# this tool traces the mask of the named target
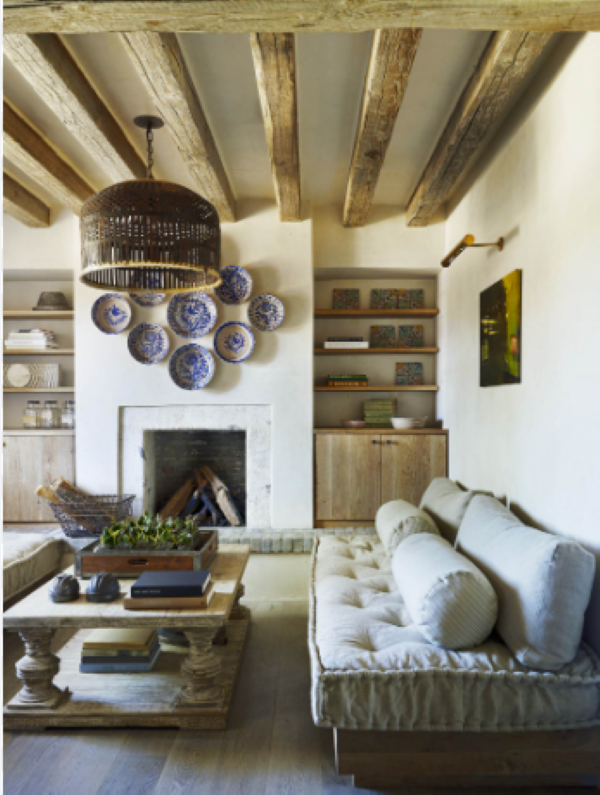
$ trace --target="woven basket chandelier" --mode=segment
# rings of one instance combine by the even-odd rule
[[[220,228],[218,214],[213,205],[189,189],[173,183],[154,180],[152,175],[153,159],[153,130],[164,126],[158,117],[143,116],[135,118],[136,125],[146,129],[148,149],[147,179],[127,181],[113,185],[89,198],[83,205],[80,219],[82,258],[81,281],[91,287],[119,292],[183,292],[214,289],[221,283],[220,266]]]

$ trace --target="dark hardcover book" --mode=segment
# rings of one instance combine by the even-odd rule
[[[363,342],[365,338],[361,337],[328,337],[326,341],[333,342]]]
[[[166,571],[144,572],[133,585],[131,589],[131,597],[184,597],[203,596],[207,589],[210,582],[210,572],[199,570],[197,571],[182,571],[172,572]]]
[[[89,655],[82,651],[81,662],[85,664],[109,664],[132,663],[138,662],[141,663],[148,662],[154,655],[159,647],[159,643],[157,639],[147,653],[134,655],[125,651],[119,653],[115,655]]]
[[[137,672],[142,673],[148,672],[152,670],[160,653],[160,645],[150,658],[140,661],[136,658],[117,663],[101,663],[95,662],[93,663],[81,662],[79,669],[81,673],[133,673]]]

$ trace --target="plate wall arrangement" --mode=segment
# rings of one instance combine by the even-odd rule
[[[217,316],[217,308],[213,299],[205,293],[199,291],[197,292],[178,294],[172,297],[169,303],[167,313],[167,321],[171,329],[179,336],[186,339],[194,339],[204,336],[212,330],[216,322]]]
[[[102,332],[109,335],[114,335],[122,333],[128,326],[131,320],[131,308],[127,300],[122,295],[115,293],[106,293],[98,298],[93,305],[91,313],[92,319],[96,327]]]
[[[240,363],[249,358],[253,351],[255,346],[255,338],[251,328],[247,324],[237,321],[230,321],[219,326],[215,334],[214,341],[214,350],[218,357],[223,361],[229,363]]]
[[[262,294],[253,298],[248,307],[248,318],[252,326],[259,331],[272,331],[278,328],[282,324],[285,313],[282,302],[275,296],[271,294]]]
[[[128,348],[131,355],[136,361],[146,365],[154,364],[160,361],[167,355],[169,348],[169,340],[165,329],[158,325],[150,323],[138,323],[128,335]]]
[[[152,308],[158,306],[163,303],[167,296],[167,293],[129,293],[129,297],[132,302],[138,306],[145,308]]]
[[[211,352],[199,344],[191,343],[179,348],[174,352],[169,362],[169,374],[176,385],[182,389],[195,390],[206,387],[213,378],[215,370],[215,363]]]
[[[215,291],[218,298],[225,304],[239,304],[243,303],[249,299],[251,295],[253,286],[252,278],[248,272],[242,267],[232,265],[221,269],[222,283]]]

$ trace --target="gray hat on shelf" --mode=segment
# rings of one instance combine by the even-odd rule
[[[35,311],[63,311],[71,309],[64,294],[61,292],[42,292],[39,297],[37,305],[32,309]]]

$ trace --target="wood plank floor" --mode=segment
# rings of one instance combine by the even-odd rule
[[[300,602],[254,604],[249,638],[227,732],[193,732],[173,730],[60,730],[37,733],[4,734],[4,795],[122,795],[275,795],[348,795],[352,792],[368,794],[367,790],[353,790],[351,778],[335,774],[332,731],[315,727],[310,716],[309,699],[310,674],[307,647],[307,603]],[[12,633],[4,633],[4,702],[8,701],[20,686],[14,674],[14,663],[22,654],[21,641]],[[72,636],[70,630],[57,633],[55,651]],[[552,787],[553,795],[581,794],[587,791]],[[427,795],[431,790],[402,789],[402,795]],[[538,790],[510,790],[511,795],[542,793]],[[446,790],[446,792],[476,794],[479,790]],[[500,795],[508,790],[487,788],[485,792]]]

